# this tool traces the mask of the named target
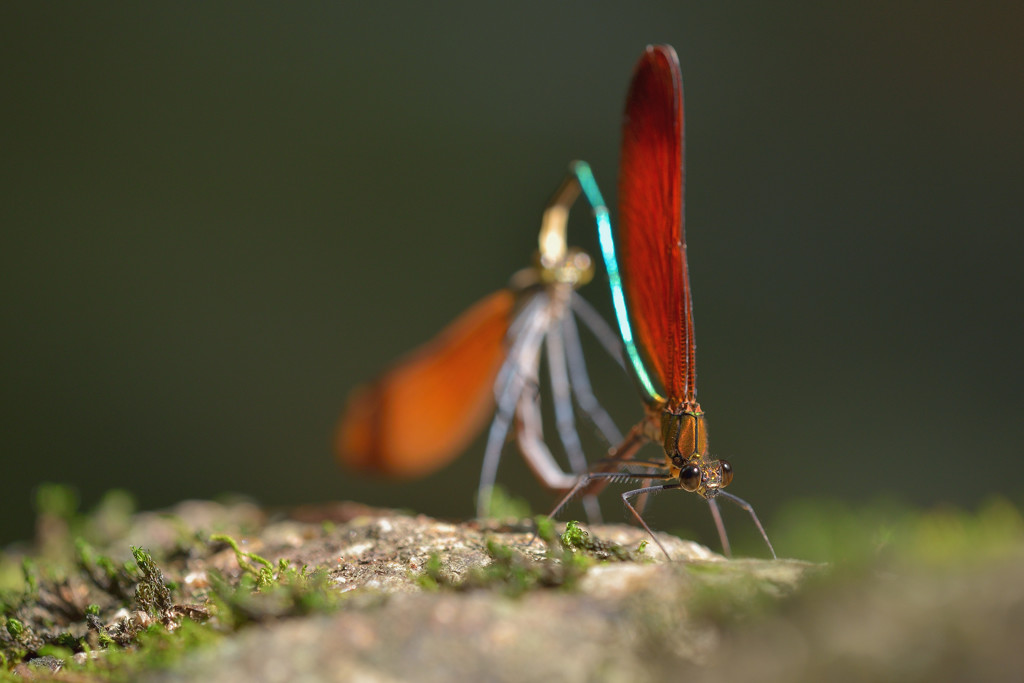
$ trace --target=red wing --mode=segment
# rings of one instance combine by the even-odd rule
[[[418,477],[438,469],[459,454],[482,428],[494,405],[493,386],[506,353],[505,339],[514,302],[513,293],[501,290],[478,302],[427,343],[415,350],[372,383],[352,391],[338,428],[336,443],[337,455],[341,462],[354,468],[394,477]]]
[[[619,236],[623,258],[623,280],[629,307],[643,348],[670,400],[676,402],[695,399],[695,350],[683,220],[685,174],[683,165],[684,123],[682,80],[677,55],[671,46],[650,46],[635,67],[628,93],[624,118],[619,185]]]

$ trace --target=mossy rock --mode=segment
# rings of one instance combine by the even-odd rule
[[[0,600],[5,620],[0,636],[5,678],[47,680],[380,680],[635,681],[1006,680],[1024,665],[1024,525],[1013,507],[998,502],[977,513],[847,510],[836,505],[802,509],[780,532],[783,548],[804,542],[809,557],[826,545],[838,559],[830,564],[791,560],[725,559],[704,547],[666,534],[658,535],[671,561],[635,527],[562,525],[535,538],[531,520],[452,523],[349,503],[269,514],[248,502],[187,502],[162,513],[133,513],[122,505],[123,520],[113,521],[109,501],[94,515],[80,515],[59,499],[41,518],[42,536],[31,551],[7,550],[0,558]]]

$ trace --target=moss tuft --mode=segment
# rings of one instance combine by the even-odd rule
[[[488,514],[491,518],[500,519],[523,519],[531,516],[530,505],[525,499],[513,496],[498,485],[491,487],[490,494],[490,507]]]
[[[9,617],[6,622],[6,629],[12,638],[18,640],[22,638],[25,632],[25,628],[21,621],[13,617]]]
[[[138,547],[131,546],[131,551],[142,577],[136,588],[135,599],[139,609],[164,620],[173,619],[173,603],[169,589],[164,582],[163,573],[153,560],[151,555],[146,551]]]

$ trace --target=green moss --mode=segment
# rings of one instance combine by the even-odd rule
[[[21,621],[13,617],[8,617],[5,625],[7,631],[11,636],[13,638],[17,640],[23,637],[25,629]]]
[[[846,570],[865,569],[883,564],[918,565],[948,565],[984,561],[1020,551],[1024,544],[1024,522],[1019,511],[1007,501],[997,498],[986,503],[975,513],[946,508],[920,511],[887,501],[858,506],[832,501],[799,501],[788,505],[773,526],[777,546],[783,555],[819,562],[828,562]]]
[[[64,648],[70,651],[75,652],[82,650],[82,640],[74,636],[69,632],[65,631],[57,635],[53,641],[53,645]]]
[[[580,528],[579,523],[575,521],[569,521],[566,525],[565,531],[561,534],[560,539],[563,548],[570,550],[576,550],[583,549],[589,535],[588,532]]]
[[[330,575],[327,569],[322,567],[310,571],[304,566],[298,575],[283,584],[295,606],[296,613],[300,614],[323,613],[334,611],[342,606],[346,600],[345,596],[339,593],[331,587]]]
[[[158,619],[144,628],[131,619],[122,620],[120,627],[107,632],[101,624],[88,641],[66,632],[47,637],[45,643],[18,649],[8,644],[4,649],[8,661],[17,662],[43,654],[65,660],[64,670],[69,672],[82,670],[112,681],[135,680],[141,672],[147,672],[171,666],[185,653],[221,638],[224,633],[250,622],[331,610],[341,604],[342,598],[330,586],[330,577],[326,570],[295,567],[283,560],[274,565],[250,553],[244,553],[243,560],[255,571],[244,573],[236,586],[211,571],[211,588],[208,606],[176,605],[172,598],[173,582],[166,581],[162,570],[149,552],[139,547],[130,547],[134,562],[129,573],[137,583],[134,592],[135,606]],[[72,664],[70,657],[75,652],[88,651],[92,646],[105,650],[103,657],[81,664]],[[28,636],[28,627],[12,616],[5,622],[6,630],[24,641]],[[97,620],[104,609],[94,602],[83,612]],[[80,547],[82,560],[97,562],[97,556]],[[212,612],[216,612],[217,622],[200,623]]]
[[[6,596],[13,593],[19,593],[25,590],[24,574],[21,562],[15,558],[4,554],[0,554],[0,603],[6,600]],[[2,609],[2,604],[0,604],[0,609]]]
[[[684,571],[688,573],[692,580],[690,584],[692,592],[687,600],[687,610],[693,618],[709,620],[721,624],[746,620],[777,607],[780,594],[780,584],[769,575],[759,573],[742,564],[720,563],[693,563],[684,565]]]
[[[571,521],[566,524],[566,529],[560,537],[561,547],[573,555],[582,553],[600,561],[627,561],[639,559],[637,555],[617,544],[601,540],[591,535],[585,530],[580,527],[578,522]]]
[[[223,636],[211,627],[185,619],[173,632],[169,632],[159,624],[155,624],[138,633],[132,648],[109,647],[101,660],[90,662],[84,665],[71,665],[68,670],[85,670],[114,682],[137,680],[141,674],[171,668],[186,654],[198,649],[207,647],[221,640]]]
[[[148,552],[138,547],[131,546],[131,552],[142,577],[135,590],[135,600],[140,609],[154,616],[166,619],[171,614],[173,607],[170,590],[165,584],[162,572]]]
[[[436,554],[431,555],[423,569],[415,578],[422,589],[433,591],[441,589],[467,590],[480,589],[499,590],[513,598],[537,588],[550,588],[573,589],[580,577],[596,562],[587,552],[576,552],[563,543],[564,533],[561,538],[555,535],[551,523],[538,521],[538,533],[546,542],[548,547],[543,560],[525,553],[521,549],[496,542],[492,539],[487,539],[485,549],[492,562],[484,566],[473,568],[463,576],[455,577],[445,571],[442,559]],[[577,524],[576,529],[569,532],[569,537],[586,545],[587,533],[579,529]]]
[[[534,517],[536,532],[536,536],[541,540],[550,546],[554,542],[556,534],[554,521],[548,515],[539,515]]]
[[[37,594],[39,586],[39,573],[35,562],[30,557],[25,557],[22,561],[22,574],[26,591],[30,594]]]
[[[127,534],[137,507],[133,496],[126,491],[114,489],[105,493],[92,511],[87,515],[82,524],[82,532],[92,543],[104,546],[122,539]]]
[[[62,660],[64,662],[70,662],[75,650],[63,646],[50,644],[42,647],[37,651],[37,655],[42,657],[49,656]]]
[[[442,575],[443,566],[440,557],[437,553],[432,553],[425,564],[422,571],[415,575],[415,582],[423,589],[429,591],[435,591],[439,590],[441,586],[445,584],[445,579]]]
[[[306,565],[296,569],[283,559],[278,563],[276,574],[265,567],[251,573],[243,573],[236,587],[215,571],[207,570],[212,589],[209,599],[212,608],[221,624],[230,629],[237,629],[248,623],[301,615],[331,612],[340,607],[348,598],[332,589],[329,572],[324,568],[309,569]]]
[[[474,569],[459,586],[464,589],[488,587],[502,589],[506,594],[514,597],[519,596],[537,585],[555,585],[553,568],[547,563],[539,563],[532,561],[513,548],[488,540],[486,549],[493,562],[483,567]]]
[[[44,483],[36,489],[36,511],[39,516],[50,516],[69,521],[75,518],[79,503],[77,492],[71,487],[62,484]]]
[[[513,496],[507,492],[500,486],[495,485],[490,491],[490,503],[489,516],[498,519],[523,519],[531,516],[530,505],[525,499]]]
[[[215,534],[210,536],[209,541],[224,543],[231,547],[235,555],[240,568],[245,572],[255,578],[258,586],[268,585],[274,581],[272,571],[274,567],[273,563],[259,555],[251,552],[243,551],[235,539],[225,534]],[[260,567],[253,565],[250,560],[257,563]]]
[[[78,513],[78,495],[69,487],[47,484],[37,490],[36,503],[39,514],[36,557],[18,558],[0,554],[1,589],[0,670],[31,660],[64,659],[64,671],[87,670],[113,680],[134,680],[133,673],[151,669],[170,653],[183,652],[213,633],[213,624],[198,624],[210,617],[205,605],[177,605],[172,597],[177,585],[168,579],[149,551],[131,546],[132,560],[123,563],[98,551],[95,545],[110,549],[130,528],[135,503],[123,492],[111,492],[102,498],[95,511],[87,515]],[[114,622],[118,608],[137,608],[158,619],[146,629],[131,616]],[[324,586],[308,572],[293,571],[282,563],[277,568],[304,586]],[[80,665],[72,663],[72,653],[103,649],[104,655]],[[304,592],[293,600],[303,610],[313,609],[317,602]],[[53,627],[69,618],[78,622],[72,631],[61,631]],[[74,603],[65,597],[69,578],[76,581]],[[123,671],[110,661],[127,662]],[[76,614],[75,604],[89,604]],[[153,663],[149,650],[155,650],[158,661]],[[193,544],[184,556],[195,556]],[[249,558],[250,564],[259,565],[255,558]],[[79,586],[87,593],[78,596]],[[87,634],[76,638],[76,632]]]
[[[312,570],[305,566],[297,568],[283,558],[276,565],[260,555],[242,550],[236,540],[226,535],[218,534],[210,537],[211,542],[225,543],[232,548],[243,574],[236,587],[214,572],[211,577],[215,602],[219,605],[219,616],[237,626],[250,621],[257,621],[270,617],[291,616],[335,610],[344,600],[330,585],[329,573],[323,567]]]
[[[984,503],[974,516],[949,509],[941,509],[908,518],[908,529],[900,529],[893,542],[900,544],[902,553],[908,558],[932,565],[953,565],[984,562],[1020,552],[1024,539],[1024,520],[1018,510],[1006,500],[997,498]]]

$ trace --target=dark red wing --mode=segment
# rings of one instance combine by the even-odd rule
[[[683,219],[684,199],[684,122],[682,80],[677,55],[671,46],[650,46],[635,67],[628,93],[624,118],[619,185],[619,240],[621,245],[624,286],[630,311],[642,346],[671,403],[695,400],[695,347],[693,333],[692,308],[687,270]]]

